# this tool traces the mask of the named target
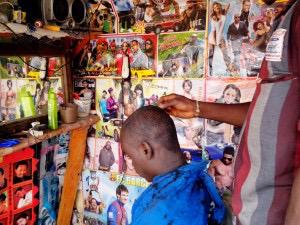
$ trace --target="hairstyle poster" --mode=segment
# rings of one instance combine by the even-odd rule
[[[185,0],[167,0],[163,1],[153,0],[113,0],[118,13],[119,21],[119,33],[129,33],[133,32],[142,33],[154,33],[158,34],[162,32],[170,32],[204,30],[206,23],[206,1],[198,0],[193,1]]]
[[[235,104],[247,102],[251,102],[253,97],[256,85],[256,79],[245,79],[247,80],[239,79],[228,79],[224,80],[218,79],[211,79],[207,80],[207,84],[206,101],[210,102],[214,102],[226,104]],[[216,144],[221,143],[231,143],[238,144],[239,140],[239,136],[241,131],[241,128],[211,120],[206,120],[206,145]]]
[[[210,2],[209,11],[208,47],[209,55],[209,76],[230,76],[253,77],[257,76],[264,56],[267,44],[271,35],[272,30],[271,28],[275,18],[284,8],[284,3],[278,3],[271,7],[267,6],[260,1],[252,1],[248,0],[238,1],[219,0],[217,1]]]
[[[110,76],[121,77],[126,69],[130,66],[132,75],[139,78],[146,77],[152,77],[156,76],[157,46],[157,39],[156,35],[133,35],[105,36],[95,36],[95,35],[90,38],[83,41],[80,46],[85,50],[81,51],[74,55],[76,63],[74,64],[78,75],[100,76]]]
[[[204,38],[205,32],[184,32],[180,33],[175,33],[163,34],[159,35],[159,42],[158,47],[159,51],[158,58],[158,77],[183,77],[185,78],[190,77],[198,78],[203,77],[204,73],[204,51],[205,43]]]
[[[105,172],[84,170],[82,174],[82,181],[83,185],[82,188],[84,204],[84,216],[83,221],[87,224],[110,224],[114,223],[119,224],[129,224],[131,221],[131,211],[133,203],[146,188],[149,184],[144,178],[128,176],[117,173],[109,173]]]
[[[40,160],[40,173],[39,177],[40,181],[40,195],[39,220],[39,224],[52,224],[56,223],[60,198],[63,185],[64,181],[64,177],[69,149],[70,133],[65,133],[42,142],[42,146]]]
[[[38,192],[38,188],[35,184],[33,180],[34,174],[37,170],[37,159],[34,158],[34,150],[30,148],[26,148],[21,151],[4,156],[0,164],[0,223],[7,225],[11,224],[16,225],[33,224],[36,220],[37,216],[35,213],[34,208],[38,205],[39,201],[35,197]]]

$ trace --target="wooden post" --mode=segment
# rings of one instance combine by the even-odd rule
[[[84,127],[72,131],[71,134],[69,148],[69,154],[67,162],[66,172],[64,178],[64,182],[61,199],[60,203],[58,216],[57,223],[59,225],[70,225],[73,210],[73,206],[75,202],[78,186],[80,180],[80,176],[82,169],[84,158],[86,147],[87,133],[89,127]]]

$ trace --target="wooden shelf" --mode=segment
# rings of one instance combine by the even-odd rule
[[[99,116],[93,115],[86,116],[88,117],[78,119],[78,121],[74,123],[70,124],[62,124],[58,129],[54,130],[49,130],[45,132],[45,134],[39,137],[35,137],[30,135],[28,138],[18,139],[20,140],[20,144],[7,148],[0,148],[0,157],[19,151],[20,151],[25,148],[41,142],[43,141],[59,135],[76,129],[88,127],[94,124],[100,120]]]

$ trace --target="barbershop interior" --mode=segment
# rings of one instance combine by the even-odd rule
[[[284,70],[288,65],[285,40],[293,35],[288,29],[299,9],[299,0],[191,0],[0,0],[0,225],[223,225],[297,225],[296,220],[290,219],[294,210],[300,219],[300,214],[289,200],[292,192],[294,157],[278,152],[287,140],[290,155],[296,150],[296,130],[290,131],[295,123],[293,113],[298,112],[300,103],[291,103],[293,97],[285,98],[291,92],[284,82],[261,81],[260,75],[267,77],[264,64]],[[289,113],[276,114],[287,104],[291,107]],[[271,100],[272,94],[276,88],[283,95]],[[282,124],[283,115],[291,118],[287,125]],[[231,106],[242,111],[243,115],[231,111]],[[266,126],[268,131],[261,132]],[[272,187],[269,192],[265,187]],[[252,154],[250,148],[256,149]]]

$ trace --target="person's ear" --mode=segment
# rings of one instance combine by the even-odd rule
[[[150,160],[152,159],[154,155],[154,151],[151,145],[147,142],[142,142],[140,145],[140,150],[141,154],[145,159]]]

